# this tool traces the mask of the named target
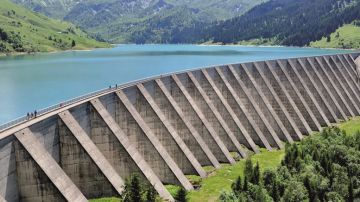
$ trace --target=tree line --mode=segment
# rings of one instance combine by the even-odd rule
[[[274,170],[265,170],[263,174],[260,174],[260,167],[258,163],[254,166],[250,158],[247,160],[244,170],[244,179],[238,177],[232,185],[232,191],[222,193],[219,199],[222,202],[236,202],[241,201],[252,202],[259,201],[263,202],[280,201],[284,201],[299,202],[303,201],[318,202],[326,201],[351,202],[360,200],[360,131],[353,135],[348,135],[343,131],[335,127],[326,129],[318,135],[309,137],[302,141],[291,145],[287,144],[285,150],[285,156],[280,166]]]

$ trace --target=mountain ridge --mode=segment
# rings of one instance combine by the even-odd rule
[[[93,0],[89,1],[81,0],[67,0],[68,2],[63,10],[64,15],[55,14],[55,17],[61,16],[65,20],[73,23],[100,39],[103,38],[112,43],[130,43],[138,41],[143,42],[148,42],[142,39],[134,39],[133,35],[143,36],[148,32],[154,40],[151,42],[171,41],[169,40],[156,40],[159,38],[167,38],[166,33],[174,33],[177,29],[166,30],[175,26],[165,25],[159,18],[166,16],[167,19],[172,18],[170,21],[176,21],[176,25],[180,29],[188,27],[193,24],[208,23],[215,21],[228,19],[236,16],[241,15],[254,6],[268,0],[195,0],[191,1],[185,0]],[[24,5],[33,10],[37,10],[45,14],[49,14],[54,8],[50,6],[43,6],[48,2],[52,2],[56,5],[67,1],[65,0],[12,0],[18,3]],[[188,19],[184,19],[179,13],[173,12],[182,9],[188,15]],[[158,25],[156,30],[149,32],[152,27],[147,24]],[[178,21],[179,17],[183,21]],[[114,30],[115,26],[119,30]]]

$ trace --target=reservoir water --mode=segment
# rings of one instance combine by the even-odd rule
[[[102,49],[91,51],[82,51],[16,56],[0,57],[0,125],[36,109],[41,109],[84,94],[101,89],[106,88],[110,85],[120,84],[143,78],[167,73],[208,66],[223,64],[272,59],[342,53],[348,53],[352,51],[340,50],[332,50],[305,48],[279,47],[254,47],[232,46],[208,46],[186,45],[120,45],[110,49]]]

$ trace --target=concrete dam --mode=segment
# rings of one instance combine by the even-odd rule
[[[164,185],[173,184],[181,186],[188,190],[194,189],[185,175],[207,176],[202,166],[221,167],[222,163],[235,164],[234,157],[236,153],[243,159],[251,152],[259,153],[261,148],[271,149],[283,148],[285,143],[300,140],[311,133],[331,124],[360,115],[360,88],[359,84],[360,62],[360,53],[346,54],[264,61],[218,66],[171,74],[139,81],[109,89],[65,103],[38,114],[36,118],[16,122],[0,129],[0,201],[87,201],[88,199],[121,195],[125,180],[134,173],[138,173],[142,180],[151,184],[161,197],[170,201],[174,200]]]

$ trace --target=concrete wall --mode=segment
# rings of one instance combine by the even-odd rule
[[[119,87],[118,91],[106,94],[58,111],[52,115],[44,115],[35,120],[33,124],[23,124],[16,127],[16,133],[0,139],[0,197],[8,201],[64,201],[74,199],[73,195],[89,199],[108,196],[117,196],[121,194],[124,181],[136,172],[143,181],[152,184],[162,197],[173,200],[162,184],[174,184],[182,186],[189,190],[194,189],[184,175],[199,175],[204,178],[206,174],[201,166],[213,166],[217,168],[223,163],[235,163],[231,152],[239,153],[244,158],[249,150],[259,153],[259,146],[270,150],[283,147],[282,141],[292,142],[331,124],[360,114],[360,98],[359,77],[360,61],[359,54],[338,55],[266,61],[260,62],[228,65],[163,76],[125,87]]]

